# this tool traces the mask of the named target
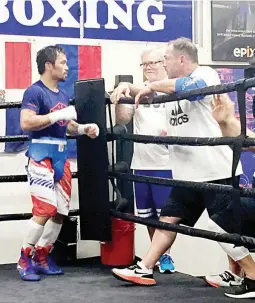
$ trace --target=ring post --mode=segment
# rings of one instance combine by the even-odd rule
[[[108,174],[108,153],[106,137],[106,117],[105,94],[105,88],[104,79],[91,79],[87,80],[76,81],[74,85],[75,97],[75,106],[77,113],[77,122],[81,124],[91,123],[95,123],[99,126],[100,132],[99,136],[95,139],[90,139],[87,135],[80,136],[77,140],[77,159],[78,181],[79,204],[80,212],[80,226],[81,240],[111,241],[111,225],[109,195]]]

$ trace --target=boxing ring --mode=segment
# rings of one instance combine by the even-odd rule
[[[109,155],[107,143],[117,141],[131,141],[145,144],[149,143],[194,146],[205,146],[228,145],[232,146],[233,154],[232,176],[234,176],[241,153],[243,147],[255,146],[255,140],[246,138],[246,126],[245,93],[248,88],[255,86],[255,77],[223,85],[214,86],[178,94],[157,96],[153,99],[152,103],[158,103],[171,102],[188,98],[192,96],[218,94],[237,91],[241,126],[241,133],[238,137],[210,138],[160,137],[128,134],[125,127],[114,125],[110,118],[110,128],[106,129],[106,107],[110,108],[110,100],[105,95],[104,79],[84,80],[75,82],[75,106],[77,111],[78,123],[98,123],[101,132],[97,139],[91,140],[85,136],[77,137],[77,172],[72,174],[72,178],[78,178],[79,194],[79,209],[71,210],[69,216],[80,216],[81,226],[81,240],[111,241],[111,216],[144,225],[177,232],[185,235],[244,246],[250,249],[255,249],[255,238],[246,235],[230,234],[220,234],[200,229],[160,222],[150,219],[140,218],[130,213],[125,212],[125,201],[115,184],[115,180],[124,180],[188,188],[194,188],[204,191],[214,191],[231,193],[235,203],[240,203],[240,197],[255,197],[255,189],[241,187],[233,181],[232,186],[201,183],[141,176],[136,176],[130,173],[127,163],[115,163],[115,157],[113,151]],[[167,275],[155,274],[158,285],[152,288],[134,287],[119,282],[112,277],[109,267],[103,266],[100,262],[81,264],[75,264],[64,267],[65,276],[43,278],[41,282],[29,283],[20,280],[16,270],[16,265],[4,265],[0,267],[1,302],[12,303],[22,301],[27,302],[84,302],[88,303],[107,302],[157,302],[160,298],[161,302],[187,302],[187,296],[189,302],[201,302],[230,301],[231,299],[224,297],[224,289],[217,289],[207,286],[202,279],[178,273]],[[21,220],[29,219],[33,214],[28,213],[0,215],[0,221]],[[14,176],[0,176],[0,182],[26,182],[27,178],[24,174]],[[5,136],[0,138],[0,142],[15,142],[28,140],[28,136]],[[22,105],[19,101],[0,105],[0,109],[9,108],[18,108]],[[116,201],[109,193],[109,179],[112,184],[117,197]],[[120,103],[134,103],[134,99],[122,98]],[[109,157],[113,162],[109,166]],[[148,100],[140,103],[146,104]]]

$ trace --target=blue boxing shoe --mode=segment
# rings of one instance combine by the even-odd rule
[[[52,246],[47,246],[49,247],[37,247],[35,251],[35,253],[33,259],[35,263],[35,268],[37,273],[39,273],[47,275],[60,275],[64,274],[63,270],[57,266],[57,265],[53,259],[49,254],[50,250],[51,250]]]
[[[161,256],[159,262],[159,272],[162,273],[171,273],[175,272],[175,268],[174,263],[172,259],[169,254],[165,254]]]
[[[32,259],[31,254],[30,256],[31,249],[25,249],[27,250],[22,249],[21,252],[21,254],[17,265],[17,269],[19,273],[22,280],[27,281],[31,281],[31,282],[40,280],[40,275],[37,274],[34,264],[34,262]]]

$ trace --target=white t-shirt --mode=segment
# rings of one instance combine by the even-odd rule
[[[134,134],[156,136],[161,136],[163,132],[167,133],[167,128],[165,112],[165,104],[149,104],[143,105],[141,103],[135,111],[134,118]],[[134,151],[131,165],[131,169],[144,170],[171,170],[168,146],[156,144],[152,144],[134,143]]]
[[[230,178],[232,175],[231,171],[232,167],[233,152],[229,146],[182,146],[174,145],[172,149],[171,158],[173,178],[181,180],[202,182]],[[212,116],[212,96],[201,97],[201,96],[192,101],[184,100],[166,103],[166,113],[168,128],[172,136],[189,137],[222,137],[222,133],[218,124]],[[198,67],[189,77],[177,79],[176,84],[176,92],[220,84],[220,80],[216,71],[209,67]],[[240,161],[236,171],[236,175],[242,174],[242,169]]]

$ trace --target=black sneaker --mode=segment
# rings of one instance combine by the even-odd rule
[[[153,271],[152,269],[148,269],[141,264],[141,262],[137,262],[137,265],[134,265],[127,268],[121,269],[114,268],[112,271],[113,276],[118,279],[123,281],[128,282],[135,284],[147,286],[151,286],[156,284],[156,282],[153,277]]]
[[[255,298],[255,280],[252,280],[248,278],[244,278],[241,285],[239,286],[233,286],[229,288],[225,291],[225,295],[229,297],[238,299],[249,298]]]

